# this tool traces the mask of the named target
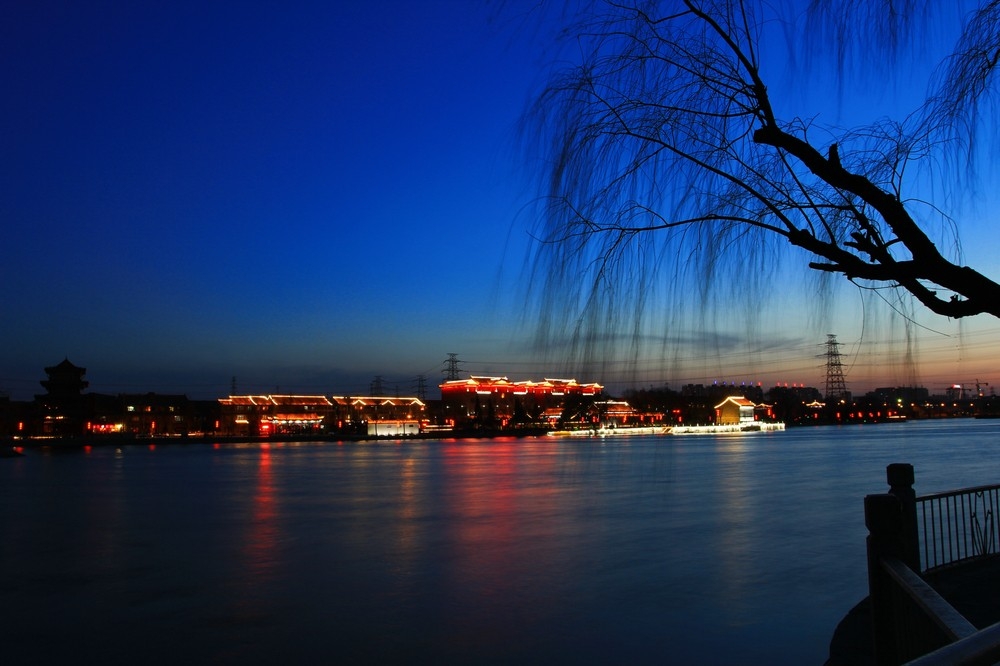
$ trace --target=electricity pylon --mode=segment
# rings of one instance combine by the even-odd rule
[[[830,402],[849,398],[850,394],[847,390],[843,370],[843,366],[839,349],[839,344],[834,334],[827,334],[826,351],[826,370],[825,399]]]
[[[461,362],[458,358],[458,353],[448,353],[448,358],[446,361],[446,367],[443,371],[446,375],[446,380],[450,381],[459,380],[459,365]]]

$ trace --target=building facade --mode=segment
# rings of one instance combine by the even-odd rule
[[[321,434],[333,410],[333,404],[326,396],[306,395],[244,395],[219,398],[220,414],[218,431],[220,435],[234,437],[265,437],[273,435],[304,435]]]
[[[741,396],[731,396],[726,398],[723,402],[714,407],[715,413],[715,423],[719,425],[741,424],[745,424],[754,422],[755,403]]]
[[[266,437],[274,435],[326,435],[333,434],[356,435],[411,435],[420,432],[426,420],[426,405],[416,397],[369,397],[298,395],[244,395],[220,398],[219,434],[232,437]]]
[[[334,405],[337,431],[347,434],[375,436],[389,436],[412,435],[422,432],[427,423],[427,405],[417,397],[350,396],[334,396],[330,399]]]
[[[439,386],[442,396],[442,404],[447,425],[458,427],[504,428],[520,425],[537,424],[542,422],[557,410],[562,411],[577,404],[591,402],[602,394],[603,387],[596,383],[581,384],[574,379],[558,379],[546,378],[539,382],[530,380],[513,382],[506,377],[471,376],[467,379],[447,381]]]

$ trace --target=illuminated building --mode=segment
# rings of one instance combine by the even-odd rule
[[[447,381],[439,385],[445,414],[451,425],[476,424],[483,427],[505,427],[512,423],[538,423],[545,414],[550,414],[557,409],[561,411],[571,402],[581,402],[601,395],[603,387],[596,383],[579,384],[575,379],[557,379],[547,378],[539,382],[529,380],[512,382],[506,377],[471,376],[467,379]]]
[[[627,401],[613,400],[600,400],[587,404],[580,404],[577,409],[569,410],[559,407],[547,408],[543,413],[543,418],[546,425],[552,428],[592,428],[596,427],[611,428],[630,426],[652,425],[664,422],[664,414],[660,412],[641,412],[630,405]]]
[[[594,403],[592,410],[596,415],[600,424],[605,426],[612,425],[643,425],[663,422],[664,416],[663,412],[642,413],[634,408],[626,401],[605,400]]]
[[[360,397],[300,395],[245,395],[219,398],[221,412],[219,434],[227,436],[315,435],[339,432],[362,435],[417,434],[425,418],[425,403],[414,397]]]
[[[356,434],[376,436],[414,435],[422,430],[427,418],[425,403],[416,397],[351,396],[333,396],[331,400],[335,407],[336,425],[337,429]]]
[[[719,425],[749,423],[755,421],[754,416],[755,404],[751,401],[741,396],[731,396],[726,398],[723,402],[714,407],[715,413],[715,423]]]
[[[333,405],[330,400],[323,396],[291,395],[248,395],[244,396],[231,396],[219,399],[221,415],[219,429],[220,434],[228,436],[267,436],[281,434],[320,434],[325,419],[333,412]]]

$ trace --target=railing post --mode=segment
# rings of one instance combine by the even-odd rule
[[[902,501],[893,494],[867,495],[864,500],[866,526],[869,531],[867,542],[868,575],[875,663],[881,666],[894,666],[901,662],[896,633],[892,580],[881,564],[882,558],[891,557],[902,559],[903,543]]]
[[[902,550],[898,557],[917,574],[921,572],[918,528],[915,491],[913,487],[915,478],[913,465],[905,463],[894,463],[887,466],[887,481],[890,488],[889,492],[900,500],[902,511]]]

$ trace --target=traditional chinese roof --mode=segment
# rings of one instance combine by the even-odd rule
[[[331,406],[332,404],[325,396],[307,395],[273,395],[269,397],[274,405],[287,407],[292,406]]]
[[[715,406],[714,409],[719,409],[728,403],[733,403],[741,407],[754,407],[756,404],[742,396],[729,396],[721,403]]]
[[[332,396],[331,401],[335,404],[343,406],[365,407],[374,406],[405,407],[415,406],[420,407],[424,407],[424,402],[416,397],[396,397],[374,396]]]
[[[515,393],[540,392],[553,392],[578,391],[585,394],[600,392],[604,387],[597,383],[580,384],[574,379],[545,378],[541,382],[529,380],[511,382],[506,376],[478,376],[472,375],[468,379],[458,380],[449,380],[439,385],[442,391],[454,391],[458,390],[475,391],[483,393],[490,393],[509,390]]]
[[[246,395],[242,396],[230,396],[227,398],[219,398],[220,404],[225,405],[238,406],[242,405],[244,406],[270,404],[270,396],[255,396]]]
[[[594,406],[599,409],[603,409],[605,414],[609,416],[620,416],[637,414],[637,411],[626,401],[619,401],[607,400],[607,401],[594,402]]]
[[[66,358],[59,364],[44,368],[48,378],[39,382],[45,388],[50,397],[67,398],[80,395],[83,390],[89,386],[89,382],[82,379],[87,369],[76,366]]]
[[[332,402],[324,396],[294,395],[246,395],[242,396],[230,396],[226,398],[218,398],[221,405],[251,405],[255,406],[270,405],[285,407],[306,406],[332,406]]]
[[[63,358],[65,359],[58,364],[44,368],[45,374],[75,374],[82,375],[86,373],[86,369],[81,367],[76,366],[67,359],[69,358]]]

